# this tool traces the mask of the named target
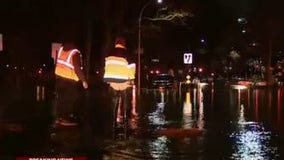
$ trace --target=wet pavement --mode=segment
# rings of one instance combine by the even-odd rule
[[[74,127],[64,127],[54,125],[54,92],[47,86],[41,86],[30,83],[23,86],[11,85],[3,86],[0,95],[1,100],[0,107],[0,160],[11,160],[17,157],[85,157],[89,159],[168,159],[267,159],[283,159],[283,139],[283,94],[284,88],[280,87],[239,89],[234,89],[221,83],[211,84],[198,89],[194,88],[189,89],[163,90],[142,89],[141,99],[128,99],[129,113],[126,123],[119,123],[117,128],[113,129],[113,100],[107,86],[101,83],[93,85],[86,93],[78,112],[81,116],[79,125]]]

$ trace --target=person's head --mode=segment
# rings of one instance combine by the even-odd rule
[[[117,36],[115,40],[114,47],[114,48],[110,55],[113,56],[122,57],[126,58],[127,57],[126,52],[126,47],[125,38],[121,36]]]
[[[79,44],[80,40],[80,34],[78,30],[78,28],[74,27],[70,27],[66,28],[63,32],[62,30],[62,37],[63,49],[68,50],[77,48]]]
[[[67,41],[65,42],[63,42],[63,50],[68,50],[77,49],[77,47],[74,42],[70,41],[71,42]]]
[[[125,38],[121,36],[117,36],[119,37],[116,37],[114,47],[117,48],[123,49],[126,50],[126,47]]]
[[[63,38],[63,42],[62,40],[63,45],[63,49],[65,50],[69,50],[76,49],[78,46],[78,40],[76,35],[72,35],[72,33],[68,34],[70,35],[65,35]]]

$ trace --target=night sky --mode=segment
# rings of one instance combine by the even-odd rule
[[[102,0],[98,1],[86,0],[71,0],[67,1],[51,0],[12,0],[8,1],[1,1],[0,8],[0,14],[1,22],[0,31],[4,36],[4,51],[12,55],[25,63],[29,63],[31,55],[37,59],[44,59],[49,56],[51,42],[61,42],[68,33],[72,32],[73,37],[77,38],[82,51],[86,50],[87,34],[91,33],[92,46],[91,55],[91,64],[96,63],[102,64],[102,59],[107,53],[116,34],[122,33],[127,37],[129,49],[129,55],[135,59],[135,49],[137,46],[137,22],[139,10],[146,1],[120,0]],[[173,9],[182,9],[192,13],[195,17],[188,18],[185,25],[161,22],[153,23],[147,21],[143,21],[142,26],[143,38],[142,42],[146,52],[144,57],[163,57],[165,63],[180,63],[182,57],[182,53],[188,50],[195,51],[200,48],[200,39],[204,37],[206,41],[205,48],[209,50],[206,54],[210,56],[216,54],[212,51],[226,43],[230,37],[236,36],[239,26],[236,21],[238,17],[242,17],[246,18],[248,22],[245,27],[250,29],[250,39],[255,39],[264,45],[268,35],[274,39],[275,49],[281,50],[281,44],[283,40],[283,17],[282,7],[283,2],[279,1],[260,0],[168,0],[162,6],[168,5]],[[145,11],[145,16],[149,16],[157,10],[157,6],[151,5]],[[154,25],[160,27],[159,31],[151,28],[147,25]]]

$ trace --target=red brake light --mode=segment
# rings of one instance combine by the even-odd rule
[[[38,74],[42,74],[42,69],[39,69],[38,72]]]

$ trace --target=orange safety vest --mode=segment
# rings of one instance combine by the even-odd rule
[[[64,51],[62,46],[59,50],[56,63],[55,74],[61,77],[76,81],[79,81],[79,79],[75,72],[75,71],[72,58],[75,53],[80,53],[80,51],[76,49],[71,50],[67,51]],[[81,57],[81,54],[80,55]]]

